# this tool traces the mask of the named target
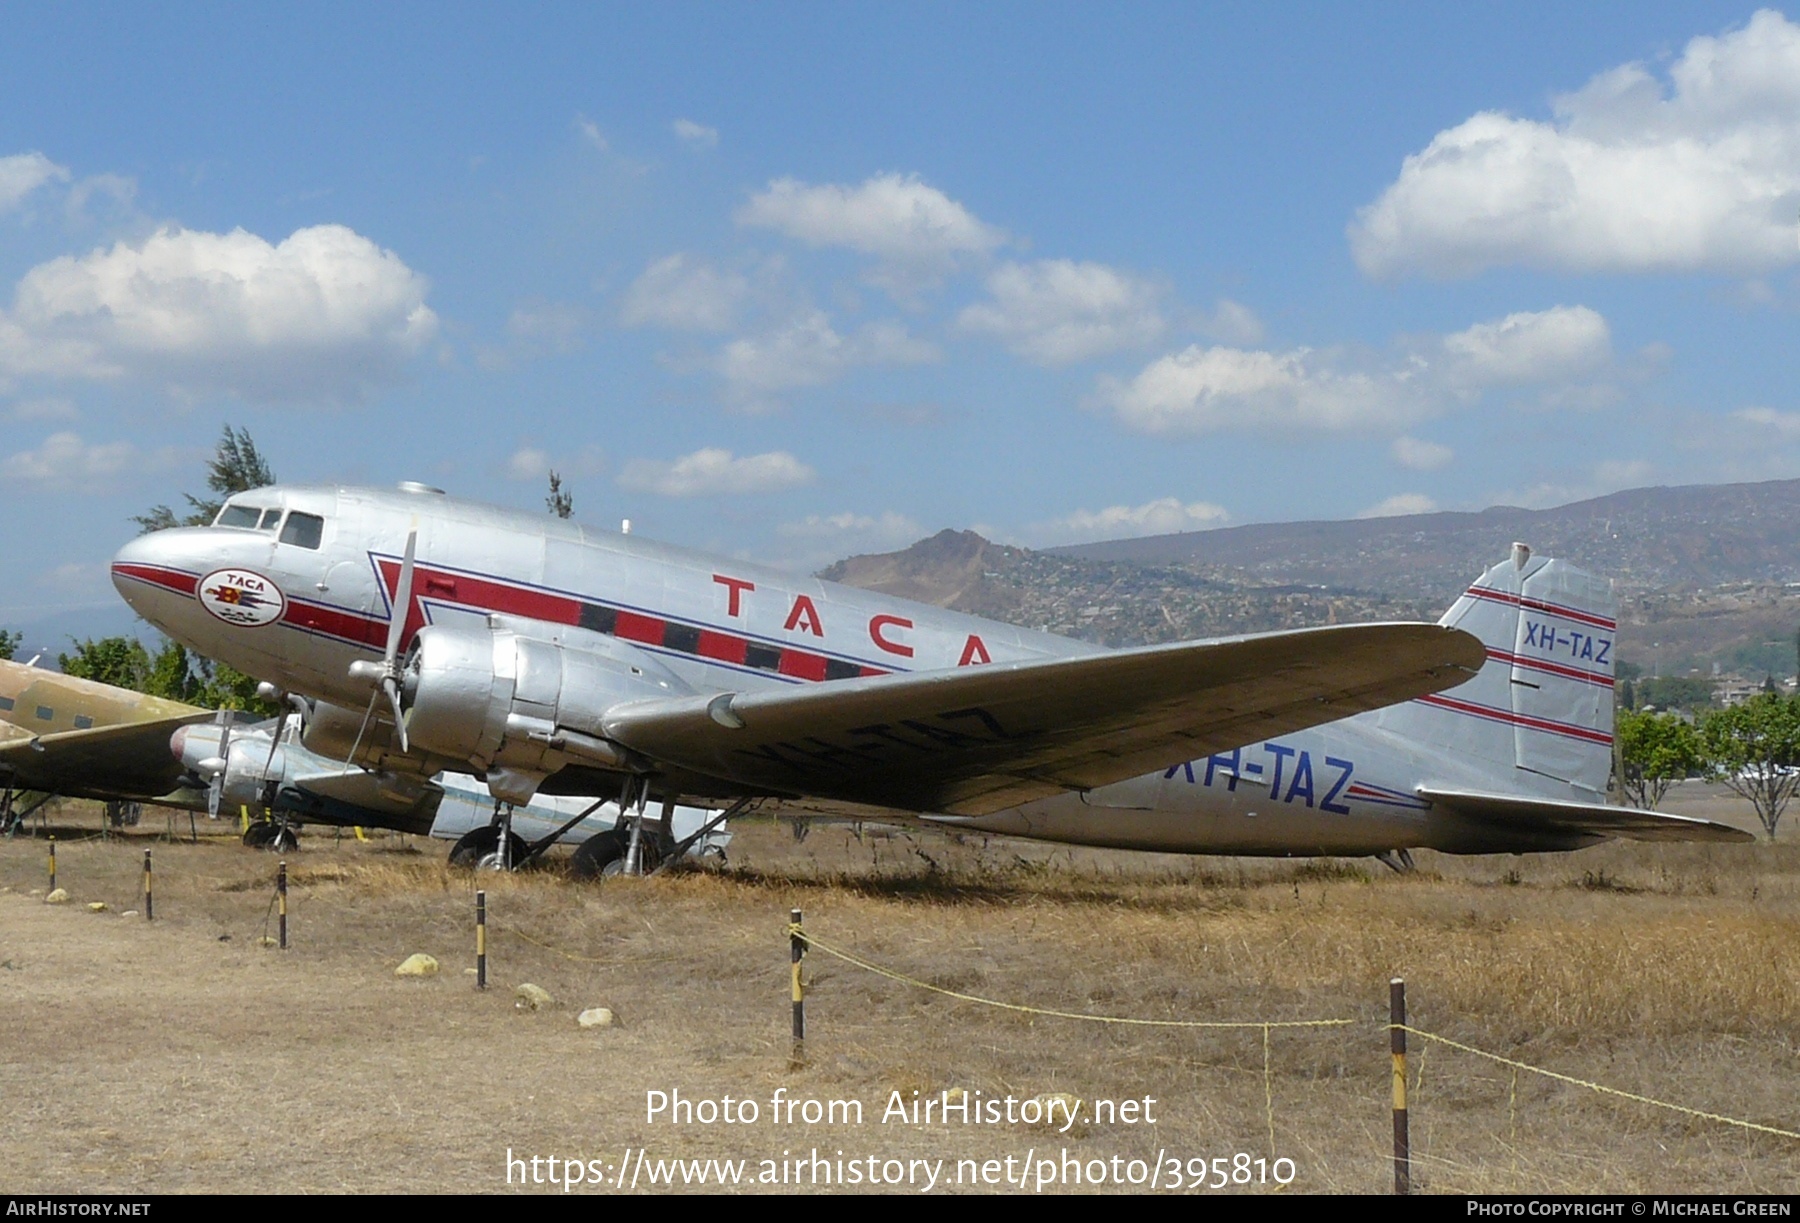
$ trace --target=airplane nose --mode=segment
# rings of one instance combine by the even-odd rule
[[[182,602],[191,602],[201,570],[198,566],[201,560],[197,546],[202,543],[194,529],[175,528],[142,535],[128,542],[117,551],[111,563],[110,574],[117,593],[141,616],[162,628],[156,611],[171,608],[171,596],[185,596]]]

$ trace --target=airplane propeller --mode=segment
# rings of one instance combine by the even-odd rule
[[[375,683],[387,695],[399,736],[402,753],[409,750],[401,693],[402,664],[398,653],[410,615],[417,534],[416,524],[407,536],[382,662],[378,664],[362,661],[351,663],[350,671],[352,677]]]
[[[228,766],[231,729],[231,721],[222,719],[218,756],[218,768],[214,769],[208,781],[207,812],[210,819],[218,820],[223,788],[225,783]],[[202,762],[203,767],[213,761]]]
[[[408,751],[407,732],[402,708],[400,687],[401,665],[398,652],[410,613],[417,532],[416,528],[408,533],[396,594],[397,613],[391,618],[384,656],[384,671],[380,684],[388,697],[400,738],[402,753]]]

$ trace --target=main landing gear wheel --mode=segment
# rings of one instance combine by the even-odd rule
[[[279,826],[274,829],[267,843],[266,848],[274,852],[284,853],[298,851],[298,834],[294,828],[286,826]]]
[[[629,845],[629,833],[615,829],[596,834],[577,847],[569,862],[569,870],[574,877],[584,879],[614,876],[622,872]],[[649,848],[647,840],[640,853]]]
[[[257,849],[267,849],[278,832],[277,826],[273,822],[266,820],[258,820],[249,824],[248,828],[242,834],[241,841],[244,846]]]
[[[498,864],[492,861],[499,848],[499,829],[491,825],[470,831],[457,840],[450,851],[449,865],[474,869]],[[522,837],[512,833],[509,844],[509,862],[515,865],[522,860],[529,848]]]

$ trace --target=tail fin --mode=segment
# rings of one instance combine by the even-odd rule
[[[1455,603],[1439,622],[1474,633],[1487,647],[1487,663],[1474,679],[1449,691],[1420,698],[1376,715],[1380,727],[1434,749],[1535,775],[1522,788],[1543,792],[1545,778],[1597,797],[1604,792],[1611,768],[1616,605],[1609,583],[1562,561],[1534,557],[1526,546],[1515,543],[1512,558],[1486,571]]]

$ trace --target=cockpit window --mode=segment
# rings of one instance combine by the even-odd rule
[[[258,526],[258,530],[273,531],[281,519],[282,512],[279,508],[273,508],[264,511]]]
[[[260,507],[237,504],[228,504],[221,511],[215,521],[214,526],[256,529],[263,512]]]
[[[293,545],[309,549],[316,549],[320,547],[324,522],[322,517],[296,511],[289,515],[279,537],[281,543]]]

